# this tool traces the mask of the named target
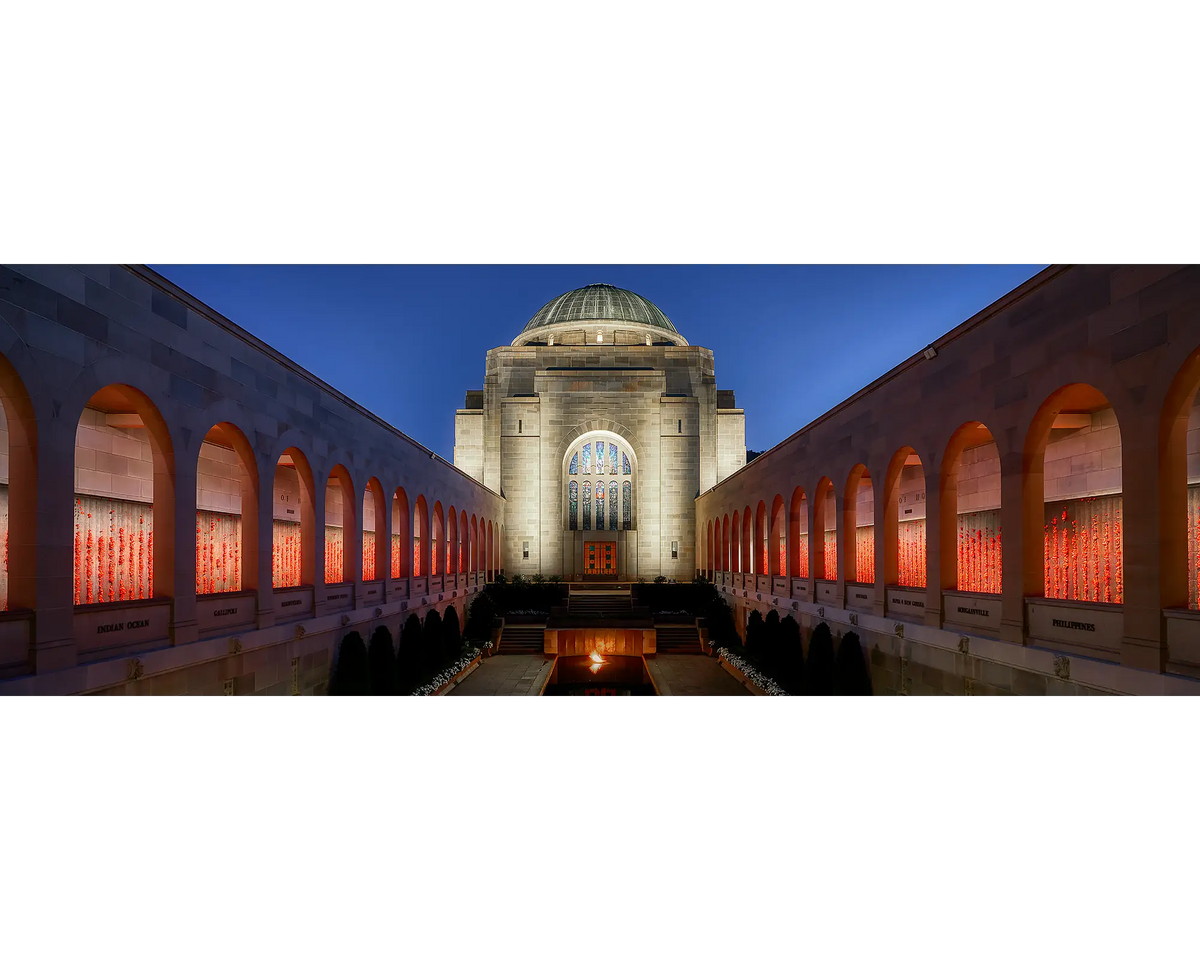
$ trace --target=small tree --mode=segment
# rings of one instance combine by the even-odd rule
[[[842,637],[837,652],[834,679],[834,693],[840,695],[873,695],[870,675],[858,635],[854,632],[849,632]]]
[[[708,605],[705,612],[710,638],[717,648],[738,645],[740,641],[735,630],[732,610],[719,594],[714,597]]]
[[[762,635],[762,643],[763,649],[760,658],[761,665],[766,673],[778,682],[782,682],[780,676],[782,672],[781,644],[782,640],[779,615],[777,610],[773,609],[766,614]]]
[[[370,692],[374,695],[393,695],[396,691],[397,668],[392,635],[385,626],[379,625],[373,633],[367,651],[370,679]]]
[[[463,646],[459,618],[456,608],[452,605],[447,608],[442,625],[442,667],[448,667],[454,663],[460,655]]]
[[[434,608],[426,617],[423,624],[422,633],[421,672],[423,677],[430,677],[441,669],[442,663],[442,641],[443,621],[441,615]]]
[[[495,616],[493,603],[489,595],[486,591],[476,595],[468,611],[464,635],[467,639],[481,643],[485,642],[490,639],[492,626]]]
[[[423,630],[421,621],[416,614],[412,612],[405,622],[401,636],[400,648],[397,660],[397,686],[400,693],[408,693],[417,686],[422,667],[422,636]]]
[[[366,648],[361,636],[356,630],[345,636],[340,643],[337,660],[329,689],[330,695],[366,695],[370,693],[370,680]]]
[[[750,614],[746,628],[745,637],[745,648],[747,653],[756,660],[760,659],[762,654],[764,623],[762,615],[757,609]]]
[[[781,676],[776,678],[790,694],[797,695],[804,693],[804,662],[800,626],[790,614],[780,622],[780,648]]]
[[[805,677],[805,688],[807,695],[831,696],[834,691],[834,655],[832,634],[828,625],[822,622],[815,627],[810,638],[808,655],[804,673]]]

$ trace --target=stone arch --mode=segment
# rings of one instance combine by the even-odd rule
[[[721,559],[722,571],[727,573],[733,571],[732,559],[730,553],[730,534],[731,523],[729,514],[725,512],[722,523],[721,552]]]
[[[903,446],[894,453],[886,469],[882,491],[877,492],[884,500],[883,560],[885,585],[918,588],[925,588],[927,584],[927,527],[924,508],[925,482],[923,462],[912,446]]]
[[[392,541],[390,545],[390,570],[392,579],[403,579],[410,576],[412,559],[412,542],[411,538],[412,520],[407,492],[403,486],[397,486],[393,492],[392,503]]]
[[[771,574],[775,576],[784,577],[788,575],[788,559],[786,555],[787,525],[788,519],[782,495],[777,494],[772,501],[770,516],[770,531],[768,552],[770,563],[769,569]]]
[[[757,575],[762,575],[767,573],[769,569],[769,524],[767,508],[764,501],[760,500],[755,508],[754,541],[752,546],[753,566],[753,572]]]
[[[76,496],[75,604],[147,597],[174,597],[176,588],[177,539],[191,540],[191,533],[176,531],[175,515],[176,477],[175,445],[166,419],[156,403],[142,390],[127,383],[115,382],[100,386],[79,405],[76,420],[82,430],[85,417],[94,421],[95,432],[145,428],[151,455],[151,486],[150,523],[148,531],[140,512],[135,525],[131,509],[124,519],[114,519],[115,507],[109,513],[119,531],[109,531],[109,542],[118,532],[123,542],[128,520],[130,540],[138,529],[136,554],[118,556],[115,565],[106,554],[102,561],[97,550],[95,566],[91,562],[92,553],[84,543],[95,531],[97,543],[104,533],[99,526],[99,519],[83,509],[77,481]],[[106,499],[98,490],[96,495],[115,504],[130,498],[133,485],[142,483],[137,477],[123,476],[127,489],[112,491]],[[81,456],[88,448],[80,446],[78,429],[74,456],[78,478],[86,477],[88,468],[79,466]],[[82,375],[75,385],[88,382],[92,377]]]
[[[470,554],[468,517],[465,510],[459,510],[458,527],[459,556],[455,573],[462,574],[469,572],[469,562]]]
[[[874,551],[874,526],[873,505],[874,489],[870,473],[865,464],[859,463],[850,469],[847,479],[843,503],[844,559],[846,580],[864,584],[873,584],[875,580]],[[864,489],[864,483],[872,496],[871,504],[859,503]],[[864,513],[870,522],[866,524],[862,523]],[[860,534],[859,530],[870,531]]]
[[[7,425],[8,447],[4,452],[8,457],[7,525],[0,535],[7,535],[7,551],[0,559],[0,610],[32,610],[36,608],[37,573],[37,488],[38,484],[37,419],[30,395],[15,366],[4,354],[0,354],[0,407]]]
[[[243,429],[231,420],[217,421],[206,433],[195,451],[197,475],[197,513],[196,574],[197,594],[258,589],[259,517],[260,482],[255,452]],[[202,478],[202,457],[205,443],[231,450],[235,459],[234,474],[239,490],[238,512],[234,516],[230,497],[223,512],[216,510],[221,493],[215,490],[212,497],[208,496]],[[202,503],[208,503],[215,515],[202,522]],[[221,513],[230,519],[221,519]]]
[[[432,511],[430,535],[430,576],[445,575],[447,564],[446,531],[444,510],[440,500],[436,500]]]
[[[454,506],[450,505],[447,510],[446,517],[446,542],[444,574],[453,576],[457,574],[459,563],[459,529],[458,514]]]
[[[430,565],[432,542],[431,517],[426,499],[423,494],[419,494],[414,504],[413,511],[413,535],[414,539],[413,556],[413,577],[424,577],[431,576]]]
[[[789,568],[790,576],[800,578],[808,578],[810,574],[811,538],[809,534],[811,525],[808,513],[809,503],[803,487],[798,485],[792,492],[788,515],[788,528],[790,545]]]
[[[377,476],[371,475],[364,485],[363,504],[363,525],[362,550],[363,580],[382,580],[386,575],[390,554],[388,538],[388,518],[382,483]],[[367,530],[367,519],[372,521],[372,531]],[[367,502],[368,493],[371,501],[369,510]]]
[[[943,451],[939,476],[939,544],[941,589],[1000,594],[1002,585],[1003,565],[1000,522],[999,451],[992,432],[980,421],[967,421],[954,430]],[[995,509],[962,511],[959,492],[964,452],[969,450],[981,450],[987,453],[985,464],[993,461],[996,486]]]
[[[740,543],[741,573],[754,575],[753,545],[752,541],[753,535],[753,513],[750,506],[746,505],[742,512],[741,535]]]
[[[600,419],[586,421],[572,431],[569,439],[560,444],[559,451],[561,486],[559,499],[562,530],[571,530],[570,508],[572,493],[571,482],[575,481],[578,485],[575,491],[578,506],[577,529],[583,529],[585,508],[584,483],[590,484],[593,478],[582,474],[582,464],[579,464],[580,474],[570,474],[572,457],[586,444],[594,444],[593,435],[611,446],[615,446],[630,458],[631,475],[625,475],[620,468],[616,474],[606,473],[608,489],[607,499],[612,499],[612,481],[617,481],[618,498],[607,506],[606,527],[612,529],[612,509],[617,505],[623,509],[616,529],[624,529],[623,498],[624,483],[629,482],[631,496],[630,513],[631,529],[638,529],[639,499],[641,483],[641,445],[634,440],[630,434],[619,432],[624,428],[612,421]],[[596,496],[591,501],[592,508],[597,510],[602,497]]]
[[[836,580],[838,576],[837,561],[838,518],[835,497],[832,504],[827,501],[834,490],[831,478],[823,475],[816,484],[811,508],[813,520],[810,530],[810,547],[813,575],[817,579]],[[827,535],[827,526],[830,521],[834,522],[832,544]]]
[[[558,448],[558,459],[564,464],[563,472],[565,472],[567,459],[572,447],[589,433],[600,432],[614,434],[627,444],[636,458],[633,464],[635,470],[639,470],[639,463],[643,457],[644,450],[635,430],[617,421],[604,418],[591,418],[581,422],[566,433]]]
[[[479,574],[479,553],[478,544],[479,528],[477,515],[472,514],[470,518],[470,543],[469,572],[473,575]]]
[[[1200,506],[1200,497],[1189,487],[1188,448],[1187,438],[1200,384],[1200,348],[1196,348],[1183,362],[1172,378],[1164,399],[1159,426],[1158,463],[1159,503],[1159,577],[1160,607],[1197,609],[1200,604]]]
[[[325,584],[354,582],[360,569],[361,542],[355,543],[358,526],[358,505],[356,501],[354,483],[348,468],[340,461],[331,468],[325,486],[326,505],[324,529]],[[331,530],[338,528],[330,522],[331,499],[340,511],[341,533],[331,536]]]
[[[734,574],[743,572],[741,547],[742,537],[741,533],[742,519],[738,510],[734,510],[732,515],[731,528],[730,554],[731,560],[731,570]]]
[[[1023,594],[1027,597],[1053,596],[1063,599],[1120,603],[1123,599],[1122,484],[1119,419],[1107,396],[1089,383],[1074,382],[1054,390],[1040,406],[1027,431],[1022,458],[1022,538]],[[1100,469],[1082,471],[1082,476],[1074,474],[1074,457],[1069,458],[1071,473],[1060,482],[1080,491],[1079,495],[1055,498],[1063,507],[1061,528],[1057,516],[1048,519],[1046,491],[1048,482],[1058,479],[1046,475],[1046,459],[1053,430],[1085,430],[1101,438],[1105,426],[1116,435],[1114,466]],[[1098,416],[1107,421],[1110,408],[1112,421],[1097,429]],[[1111,492],[1100,493],[1093,488],[1093,478],[1098,478],[1097,486]],[[1089,450],[1080,455],[1089,459],[1093,452]]]

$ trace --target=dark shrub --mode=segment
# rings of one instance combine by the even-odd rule
[[[804,691],[804,662],[800,626],[790,614],[780,622],[780,651],[781,675],[777,679],[791,695],[801,695]]]
[[[422,629],[422,650],[421,654],[422,672],[423,677],[428,677],[438,672],[442,665],[442,649],[443,623],[442,616],[434,609],[425,618]]]
[[[712,601],[706,609],[705,616],[710,640],[714,641],[716,648],[740,645],[734,626],[733,613],[728,604],[718,595]]]
[[[337,662],[328,692],[332,695],[367,695],[370,691],[370,682],[366,647],[361,636],[356,630],[344,636],[339,647]]]
[[[777,610],[773,609],[766,614],[762,634],[762,651],[759,657],[761,667],[767,675],[782,683],[781,676],[782,670],[780,618]]]
[[[393,695],[396,691],[396,660],[391,633],[385,626],[381,625],[376,628],[371,637],[367,653],[370,679],[370,692],[374,695]]]
[[[745,644],[746,652],[757,661],[761,656],[764,638],[764,621],[761,613],[757,610],[752,610],[747,623],[745,634]]]
[[[843,636],[837,651],[834,679],[834,693],[840,695],[872,695],[872,689],[870,675],[858,635],[854,632],[849,632]]]
[[[805,687],[807,695],[831,695],[834,691],[834,672],[835,666],[832,634],[828,625],[822,622],[815,627],[810,638],[808,655],[805,667]]]
[[[492,626],[495,617],[493,602],[488,592],[484,591],[476,595],[468,611],[464,635],[466,639],[481,644],[490,639]]]
[[[452,604],[446,611],[442,626],[442,667],[447,667],[453,664],[459,657],[463,646],[459,618],[456,608]]]
[[[422,669],[422,625],[418,616],[412,612],[405,622],[401,636],[399,653],[397,659],[397,681],[399,693],[409,693],[417,686]]]

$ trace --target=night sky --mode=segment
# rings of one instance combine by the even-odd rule
[[[455,408],[463,406],[465,390],[483,388],[485,350],[509,343],[544,303],[567,290],[596,281],[628,288],[655,302],[690,343],[714,350],[717,388],[735,390],[738,405],[745,408],[747,447],[759,451],[769,448],[1041,270],[1042,266],[164,266],[151,267],[377,415],[452,461]]]

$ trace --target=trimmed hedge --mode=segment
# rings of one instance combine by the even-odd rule
[[[366,647],[361,636],[356,630],[344,636],[339,646],[337,662],[329,686],[329,695],[368,695],[370,691],[370,677]]]
[[[809,695],[825,696],[834,694],[835,661],[832,635],[828,624],[822,622],[815,627],[810,638],[805,673],[805,692]]]
[[[396,693],[396,659],[391,632],[381,624],[376,628],[371,637],[367,653],[367,657],[369,665],[370,691],[373,695],[392,695]]]
[[[443,619],[441,640],[442,654],[441,664],[444,669],[454,663],[460,655],[463,646],[459,618],[456,608],[452,605],[447,608]]]
[[[837,651],[834,678],[834,693],[839,695],[868,696],[873,694],[869,668],[857,634],[851,630],[843,636]]]

